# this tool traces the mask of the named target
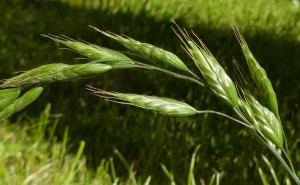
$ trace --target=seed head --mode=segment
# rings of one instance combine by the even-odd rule
[[[85,56],[94,61],[100,62],[104,62],[110,65],[112,65],[124,68],[133,67],[134,63],[130,58],[123,54],[119,52],[109,49],[92,44],[85,43],[65,38],[57,37],[56,36],[42,35],[49,38],[68,47],[73,50],[82,55]]]
[[[147,43],[144,43],[140,42],[128,37],[126,38],[119,35],[114,34],[102,31],[98,29],[93,27],[95,30],[100,32],[110,38],[114,39],[128,49],[137,54],[141,55],[141,56],[146,58],[149,60],[163,63],[183,71],[190,72],[186,65],[181,61],[181,59],[174,54],[161,48],[152,45]]]
[[[47,83],[58,81],[74,79],[93,75],[103,73],[113,68],[109,65],[97,63],[91,63],[71,65],[59,63],[55,63],[53,64],[48,64],[28,71],[20,75],[11,78],[7,80],[2,84],[1,83],[0,88],[15,87],[26,87],[38,84]]]
[[[192,115],[197,113],[196,109],[195,109],[189,105],[183,102],[168,98],[164,98],[152,96],[148,96],[135,94],[129,94],[121,93],[109,92],[89,87],[88,89],[94,94],[105,98],[105,99],[118,101],[116,102],[120,103],[129,104],[135,106],[146,109],[159,112],[159,113],[164,114],[171,116],[187,116]]]
[[[248,67],[250,71],[254,81],[259,91],[262,95],[264,101],[267,107],[276,115],[278,115],[278,105],[276,95],[273,89],[271,82],[268,77],[265,71],[260,65],[255,58],[249,48],[245,40],[237,28],[233,27],[233,29],[240,44],[244,55],[246,59]]]
[[[272,142],[275,146],[280,147],[284,146],[283,145],[283,133],[282,126],[280,122],[273,112],[271,111],[267,108],[261,105],[253,96],[246,92],[246,96],[249,104],[253,112],[253,114],[257,122],[256,128],[262,133],[265,138]]]
[[[206,81],[210,88],[214,93],[215,94],[225,101],[225,102],[233,107],[237,107],[238,105],[238,97],[236,89],[234,84],[230,78],[225,71],[213,56],[206,50],[200,47],[190,40],[187,41],[187,42],[189,46],[188,51],[192,57],[195,63],[201,72]]]

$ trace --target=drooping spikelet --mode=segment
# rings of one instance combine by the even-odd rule
[[[265,71],[260,65],[255,58],[249,48],[245,40],[237,28],[233,27],[233,29],[240,44],[244,55],[246,59],[248,67],[252,75],[253,79],[254,80],[259,91],[262,95],[264,101],[267,107],[277,116],[278,116],[278,105],[276,95],[273,89],[271,82],[268,77]]]
[[[15,101],[18,97],[20,93],[20,89],[16,88],[11,88],[9,89],[4,89],[0,90],[0,111],[1,111],[6,107]]]
[[[36,100],[40,95],[42,93],[43,89],[42,87],[36,87],[32,89],[31,89],[22,96],[15,101],[11,104],[5,108],[0,112],[0,122],[9,117],[15,113],[20,111]]]
[[[238,97],[237,92],[235,86],[233,82],[222,67],[212,55],[206,50],[202,48],[197,45],[192,41],[187,38],[186,37],[188,45],[187,47],[188,51],[193,59],[195,63],[201,72],[207,83],[212,91],[219,97],[225,101],[225,102],[233,107],[237,107],[238,105]]]
[[[135,40],[131,38],[126,38],[119,35],[114,34],[102,31],[94,27],[93,27],[95,30],[100,32],[108,37],[109,37],[115,40],[133,52],[142,56],[148,59],[149,60],[156,62],[160,62],[168,65],[186,72],[190,72],[186,65],[181,61],[181,59],[174,54],[161,48],[152,45],[147,43],[143,43]]]
[[[4,83],[0,85],[0,88],[17,87],[24,87],[31,86],[36,84],[47,83],[58,81],[74,79],[93,75],[102,73],[111,70],[112,66],[104,64],[96,63],[90,63],[82,64],[70,65],[59,63],[51,64],[42,66],[28,71],[20,75],[7,79]]]
[[[150,110],[160,112],[158,113],[165,114],[171,116],[187,116],[192,115],[197,113],[197,110],[192,107],[189,105],[183,102],[168,98],[164,98],[152,96],[141,95],[135,94],[127,94],[123,93],[109,92],[102,90],[89,87],[88,89],[94,94],[105,98],[108,99],[114,100],[120,103],[130,104],[131,105]]]
[[[253,96],[248,93],[246,93],[246,95],[247,101],[252,110],[255,120],[257,121],[255,127],[262,133],[264,137],[270,141],[276,146],[280,148],[283,146],[283,133],[282,126],[280,122],[274,113],[267,108],[261,105]]]
[[[70,48],[80,54],[87,57],[92,60],[95,61],[99,62],[103,62],[107,64],[124,68],[131,67],[135,64],[134,63],[130,58],[123,54],[119,52],[109,49],[92,44],[85,43],[69,39],[58,37],[46,35],[42,35],[49,38]]]

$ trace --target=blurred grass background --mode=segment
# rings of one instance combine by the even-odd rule
[[[39,35],[44,33],[59,34],[119,50],[124,49],[87,26],[92,25],[101,29],[130,36],[137,40],[150,43],[172,51],[182,58],[189,66],[193,66],[192,62],[180,47],[180,42],[172,30],[173,23],[169,20],[173,19],[182,27],[193,30],[205,43],[212,52],[229,71],[233,71],[232,59],[237,60],[243,67],[245,62],[238,44],[230,27],[230,22],[237,24],[255,55],[267,72],[274,86],[278,99],[284,129],[288,139],[296,169],[300,169],[299,133],[300,125],[299,101],[300,89],[299,77],[300,71],[300,6],[298,1],[283,0],[279,1],[271,0],[250,1],[234,0],[223,1],[219,0],[211,1],[199,0],[195,1],[169,0],[165,1],[153,0],[38,0],[1,0],[0,5],[0,20],[2,24],[0,28],[0,75],[2,79],[12,76],[14,72],[23,71],[43,64],[60,62],[69,63],[78,63],[86,61],[73,59],[80,56],[69,51],[57,49],[61,46]],[[65,128],[69,127],[69,152],[77,152],[79,141],[84,140],[86,144],[84,152],[89,168],[94,169],[100,164],[101,160],[116,157],[113,151],[116,147],[130,163],[134,162],[134,166],[137,171],[137,176],[144,180],[151,174],[153,185],[168,181],[160,168],[160,163],[165,164],[174,174],[176,181],[180,184],[185,184],[188,172],[190,157],[196,146],[201,145],[196,159],[195,178],[209,179],[214,171],[223,172],[222,184],[233,184],[237,182],[244,184],[255,184],[260,183],[257,167],[263,164],[261,157],[262,152],[267,154],[282,180],[287,174],[277,161],[267,150],[258,144],[244,128],[228,120],[212,115],[206,115],[183,118],[171,118],[127,106],[110,103],[88,94],[84,85],[91,85],[105,89],[169,97],[183,100],[200,109],[212,109],[232,114],[225,106],[219,103],[218,99],[192,84],[160,74],[133,70],[126,71],[114,71],[95,78],[67,83],[50,84],[40,99],[25,112],[16,115],[11,121],[21,125],[25,117],[36,118],[44,108],[47,103],[51,103],[53,117],[61,115],[55,134],[58,139],[62,140]],[[128,173],[121,163],[115,160],[116,169],[120,175]]]

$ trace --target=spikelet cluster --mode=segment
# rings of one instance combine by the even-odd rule
[[[283,134],[282,127],[280,122],[274,113],[267,108],[263,106],[252,96],[248,95],[249,104],[254,114],[254,116],[258,123],[257,127],[270,141],[278,147],[282,147],[283,143]]]
[[[131,105],[150,110],[159,112],[159,113],[171,116],[187,116],[192,115],[197,113],[197,110],[195,109],[191,106],[183,102],[168,98],[163,98],[159,97],[142,95],[134,94],[129,94],[121,93],[109,92],[89,87],[88,89],[94,94],[105,98],[109,100],[109,99],[114,100],[120,103],[130,104]]]
[[[111,70],[112,66],[104,64],[96,63],[91,63],[71,65],[59,63],[53,63],[55,64],[50,64],[42,66],[28,71],[24,73],[6,80],[4,83],[0,85],[0,88],[17,87],[24,87],[31,86],[37,84],[54,82],[55,81],[59,81],[73,79],[89,76],[102,73]]]
[[[186,65],[183,63],[181,59],[174,54],[161,48],[152,45],[147,43],[143,43],[135,40],[131,38],[126,38],[119,35],[113,34],[106,32],[100,30],[96,28],[94,28],[94,29],[115,40],[131,51],[148,59],[149,60],[156,62],[160,62],[170,66],[186,72],[190,72]]]
[[[0,122],[9,117],[13,114],[20,111],[36,100],[40,95],[42,93],[43,89],[42,87],[36,87],[32,89],[31,89],[24,94],[24,95],[17,99],[12,103],[4,108],[0,113]]]
[[[237,38],[238,39],[247,62],[248,67],[250,71],[254,81],[258,89],[262,95],[264,101],[268,109],[269,108],[277,117],[278,113],[278,105],[276,95],[273,89],[271,82],[268,77],[265,71],[260,65],[255,58],[249,48],[245,40],[238,30],[238,29],[233,27],[235,33]]]
[[[206,50],[200,47],[192,41],[188,39],[188,51],[192,57],[195,63],[201,72],[207,83],[212,91],[219,97],[225,101],[225,102],[233,107],[237,107],[238,105],[238,97],[237,92],[235,86],[233,82],[222,67],[212,55]]]
[[[243,113],[244,116],[254,125],[256,129],[260,131],[265,138],[272,142],[275,146],[280,147],[284,146],[283,145],[283,132],[282,127],[280,122],[274,113],[267,108],[261,105],[253,96],[248,93],[246,93],[247,103],[240,104],[239,108]]]

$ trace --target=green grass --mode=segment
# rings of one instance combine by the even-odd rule
[[[221,62],[227,65],[234,55],[243,66],[242,54],[229,26],[226,15],[235,17],[234,20],[245,36],[250,48],[267,71],[277,93],[284,130],[291,141],[298,140],[300,119],[298,106],[300,86],[297,80],[299,75],[299,18],[297,6],[292,5],[290,1],[253,1],[254,6],[244,6],[242,1],[200,1],[190,10],[189,2],[184,2],[187,6],[176,7],[177,3],[161,9],[166,4],[153,2],[155,5],[144,7],[134,2],[128,5],[124,0],[124,6],[117,6],[114,1],[105,8],[85,7],[81,4],[77,5],[55,1],[32,1],[7,1],[0,1],[0,10],[5,13],[0,19],[3,24],[0,29],[1,79],[11,77],[13,72],[27,70],[48,63],[55,63],[59,62],[72,64],[82,62],[72,58],[80,56],[63,50],[58,51],[56,45],[39,35],[44,33],[64,34],[76,39],[81,39],[100,45],[110,46],[116,49],[122,49],[87,27],[91,25],[120,34],[125,34],[138,40],[154,44],[174,52],[180,56],[184,56],[184,52],[178,47],[180,43],[170,28],[170,19],[173,15],[179,25],[193,29],[204,41]],[[46,90],[39,100],[28,109],[28,116],[37,117],[47,103],[52,102],[52,113],[60,117],[60,123],[54,134],[58,141],[63,141],[64,128],[69,127],[69,154],[76,154],[80,141],[85,140],[84,153],[88,169],[94,173],[103,160],[114,156],[114,149],[118,149],[129,163],[134,162],[138,177],[145,181],[150,174],[152,184],[169,181],[161,171],[160,162],[166,165],[173,175],[178,184],[185,184],[188,172],[191,155],[197,145],[202,145],[195,160],[195,179],[209,179],[214,170],[223,173],[221,184],[232,184],[236,182],[257,184],[261,182],[257,170],[258,164],[264,163],[259,154],[265,151],[252,140],[250,134],[237,125],[233,126],[232,122],[213,116],[198,116],[191,118],[169,118],[126,106],[116,106],[108,102],[104,102],[86,92],[85,88],[86,84],[117,91],[143,93],[150,95],[163,95],[192,103],[200,108],[216,109],[230,113],[225,106],[220,105],[215,97],[205,95],[201,89],[188,87],[192,84],[180,82],[176,83],[164,75],[158,74],[145,75],[138,71],[135,77],[131,75],[133,71],[118,71],[96,78],[69,83],[52,84],[47,86]],[[296,169],[299,169],[300,159],[299,143],[289,143],[291,147]],[[286,174],[271,155],[266,153],[275,170],[281,182]],[[127,177],[128,172],[119,160],[114,160],[117,173],[122,177]],[[18,114],[11,121],[20,119]],[[46,141],[49,134],[46,130]],[[60,16],[60,12],[64,12],[64,16]]]
[[[53,134],[57,126],[60,122],[58,118],[51,114],[50,103],[45,109],[38,118],[32,118],[27,116],[23,116],[15,123],[6,123],[9,125],[0,127],[0,163],[0,184],[20,184],[25,185],[29,184],[60,185],[98,185],[102,184],[109,185],[117,184],[124,185],[148,185],[151,181],[151,175],[143,182],[140,177],[136,177],[134,169],[134,164],[128,164],[126,160],[118,150],[115,150],[114,158],[102,159],[100,163],[94,171],[87,167],[86,160],[82,153],[85,148],[85,142],[73,143],[78,150],[73,154],[68,154],[70,145],[70,141],[68,135],[68,128],[65,129],[62,141],[57,141],[57,138]],[[187,184],[192,185],[195,183],[194,174],[194,168],[195,158],[200,146],[194,151],[191,159],[189,172],[187,175]],[[114,159],[123,162],[123,168],[129,173],[126,176],[118,177],[115,170]],[[165,172],[166,182],[169,178],[170,183],[175,183],[175,180],[170,177],[172,173],[167,169],[165,165],[161,164],[162,168],[160,172],[163,176]],[[209,181],[212,183],[219,180],[221,174],[215,172]],[[46,139],[44,134],[49,134]]]
[[[21,124],[15,124],[9,123],[8,126],[1,126],[1,147],[0,151],[1,155],[1,165],[0,169],[1,179],[1,184],[75,184],[76,181],[83,183],[80,176],[84,177],[90,174],[89,173],[85,165],[85,160],[81,156],[84,145],[84,142],[82,142],[76,156],[68,155],[66,154],[67,148],[67,128],[65,131],[65,137],[62,143],[58,143],[53,135],[51,135],[46,141],[44,137],[46,126],[49,124],[52,134],[58,122],[58,119],[49,119],[50,110],[50,106],[48,105],[44,112],[42,112],[39,118],[34,119],[26,117],[20,118]]]
[[[88,184],[113,184],[113,182],[117,182],[117,178],[113,172],[114,165],[112,159],[102,160],[96,171],[92,171],[87,168],[86,159],[82,155],[85,145],[84,141],[77,143],[73,143],[78,149],[75,154],[68,154],[69,146],[68,129],[66,128],[64,132],[64,139],[59,143],[53,133],[59,121],[57,118],[51,118],[50,111],[50,105],[48,105],[38,118],[22,117],[18,123],[11,123],[7,126],[0,128],[1,139],[0,150],[1,157],[0,158],[1,163],[0,170],[1,184],[50,184],[59,185],[66,184]],[[49,129],[49,135],[47,139],[45,139],[45,129]],[[126,179],[119,184],[130,184],[130,181],[128,177],[128,183],[126,183]]]
[[[259,32],[264,32],[271,33],[277,36],[288,36],[299,41],[300,35],[298,31],[300,27],[299,16],[300,3],[298,1],[286,0],[278,1],[272,0],[250,1],[246,2],[242,0],[212,1],[208,2],[204,0],[189,1],[171,0],[162,3],[158,0],[149,1],[142,3],[138,0],[125,1],[113,0],[70,0],[60,0],[75,7],[84,7],[88,9],[98,9],[109,12],[112,14],[125,13],[129,12],[134,16],[139,16],[143,13],[147,17],[152,17],[158,22],[162,20],[168,20],[173,19],[182,21],[186,24],[193,28],[204,25],[212,29],[229,30],[228,22],[232,21],[239,25],[239,27],[242,31],[246,31],[252,34]]]

